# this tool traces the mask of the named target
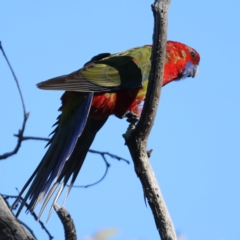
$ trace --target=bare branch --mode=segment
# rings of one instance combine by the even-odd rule
[[[46,141],[49,141],[51,139],[49,138],[35,137],[30,136],[28,137],[22,136],[21,140],[23,141],[30,140]],[[14,134],[14,136],[19,138],[20,136],[18,134]]]
[[[6,159],[7,158],[17,153],[21,145],[22,139],[23,134],[25,129],[26,123],[29,116],[29,112],[28,114],[26,111],[25,105],[23,97],[18,80],[8,59],[2,46],[1,41],[0,44],[0,50],[1,50],[6,61],[9,67],[14,79],[16,83],[17,87],[21,100],[23,111],[23,119],[22,128],[19,130],[18,137],[19,135],[17,143],[13,151],[5,153],[6,154],[0,155],[0,160]]]
[[[127,163],[128,164],[130,164],[131,163],[127,160],[119,156],[108,152],[104,152],[91,149],[89,149],[88,152],[95,154],[100,154],[105,163],[106,167],[105,171],[102,177],[97,181],[93,183],[85,185],[73,185],[73,188],[87,188],[95,185],[101,182],[106,176],[108,172],[110,165],[111,164],[107,161],[106,156],[108,156],[119,161],[123,161]],[[23,136],[21,137],[22,141],[29,140],[33,140],[48,141],[51,139],[47,138],[37,137],[27,136]],[[17,134],[13,136],[19,137],[19,135]]]
[[[97,181],[93,183],[86,185],[73,185],[73,188],[87,188],[95,185],[101,182],[106,176],[108,172],[110,165],[108,161],[107,162],[106,158],[104,154],[101,154],[102,157],[105,163],[106,167],[105,171],[102,177]]]
[[[54,238],[45,226],[43,222],[39,220],[40,221],[38,221],[38,217],[36,213],[35,212],[31,212],[29,213],[33,216],[35,220],[39,222],[39,223],[42,228],[47,234],[50,240]],[[9,198],[14,198],[14,199],[18,198],[18,196],[12,195],[1,194],[4,199],[7,200]],[[30,231],[30,228],[28,226],[18,219],[18,221],[20,221],[29,231],[29,232],[33,233],[31,234],[34,235],[33,232]],[[25,204],[24,204],[27,209],[29,209],[29,204],[25,202]],[[22,201],[23,200],[21,196],[20,201]],[[16,203],[15,208],[17,205]]]
[[[107,160],[105,156],[110,156],[110,157],[118,160],[119,161],[124,161],[128,164],[129,164],[131,163],[127,160],[118,156],[107,152],[103,152],[89,149],[88,151],[91,153],[97,154],[101,155],[105,163],[106,167],[105,171],[102,177],[97,181],[91,184],[80,186],[82,185],[75,185],[72,187],[77,188],[87,188],[95,185],[101,182],[106,176],[108,172],[110,165],[110,164]]]
[[[65,208],[61,207],[56,203],[54,204],[54,208],[63,225],[65,234],[65,239],[68,240],[77,240],[76,229],[73,220],[68,212]]]
[[[153,170],[149,162],[148,155],[146,148],[149,135],[154,122],[160,97],[162,82],[164,66],[166,46],[168,15],[168,8],[171,0],[156,0],[152,7],[153,14],[155,19],[154,24],[153,44],[151,62],[151,70],[149,78],[149,83],[146,98],[141,117],[135,129],[135,122],[130,124],[129,129],[134,129],[129,136],[128,131],[125,136],[126,142],[134,162],[136,173],[140,180],[144,190],[144,194],[146,197],[151,208],[159,234],[162,240],[175,240],[177,239],[174,227],[162,195],[156,178]]]
[[[90,149],[88,150],[90,153],[99,154],[103,156],[108,156],[119,161],[123,161],[127,163],[128,164],[130,164],[130,161],[119,156],[108,152],[104,152]]]
[[[119,161],[124,161],[128,164],[130,164],[130,161],[119,156],[108,152],[104,152],[91,149],[90,149],[87,151],[94,154],[98,154],[102,156],[108,156]],[[49,138],[38,137],[30,136],[22,136],[22,141],[31,140],[48,141],[51,139]],[[16,134],[14,136],[19,138],[19,136],[20,135]]]
[[[0,239],[5,240],[3,239],[10,240],[24,240],[22,239],[29,240],[35,240],[35,239],[20,223],[15,217],[10,210],[7,205],[3,198],[0,195]]]
[[[108,152],[104,152],[91,149],[89,149],[88,152],[96,154],[110,156],[110,157],[119,161],[124,161],[128,164],[130,164],[129,160],[123,158],[119,156]],[[49,138],[38,137],[30,136],[22,136],[22,141],[31,140],[48,141],[51,139]],[[19,136],[20,135],[16,134],[14,136],[19,138]]]

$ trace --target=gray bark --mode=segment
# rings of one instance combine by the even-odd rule
[[[54,208],[63,225],[64,229],[65,237],[66,240],[77,240],[76,229],[73,220],[68,212],[65,208],[61,207],[57,204],[55,202],[54,207]]]
[[[12,213],[8,207],[8,206],[3,198],[0,195],[0,239],[3,240],[35,240],[35,239],[19,222]]]
[[[150,164],[147,149],[147,141],[154,122],[160,97],[162,82],[166,48],[167,33],[168,17],[168,8],[171,0],[158,0],[152,5],[152,9],[155,21],[154,24],[153,45],[151,63],[151,70],[149,78],[149,83],[145,102],[141,117],[136,127],[132,132],[130,136],[125,139],[134,163],[136,173],[140,180],[144,191],[144,195],[147,199],[153,213],[157,229],[162,240],[175,240],[177,239],[173,223],[172,224],[171,218],[165,203],[153,170]]]

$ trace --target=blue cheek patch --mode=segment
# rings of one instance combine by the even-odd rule
[[[183,72],[181,74],[181,78],[191,77],[195,77],[197,73],[197,65],[192,64],[189,60],[186,64],[186,66],[184,68]]]

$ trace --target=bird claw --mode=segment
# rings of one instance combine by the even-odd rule
[[[139,121],[140,117],[140,116],[132,112],[130,112],[126,114],[125,117],[127,117],[127,122],[129,122],[130,123],[128,128],[125,134],[122,135],[125,139],[127,141],[131,135],[134,130],[135,130],[136,124]]]
[[[139,120],[140,118],[140,116],[135,113],[131,112],[129,112],[124,116],[127,117],[127,122],[128,122],[135,125]]]

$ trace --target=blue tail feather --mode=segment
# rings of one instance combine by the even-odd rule
[[[59,176],[63,168],[66,161],[68,160],[72,153],[76,144],[78,138],[81,134],[86,124],[93,96],[93,93],[89,93],[85,100],[77,110],[74,116],[70,121],[72,121],[73,122],[68,124],[72,127],[66,134],[63,149],[60,145],[57,152],[56,150],[56,152],[57,158],[58,156],[57,164],[54,168],[50,168],[51,170],[54,169],[54,171],[50,173],[49,177],[47,181],[44,185],[46,186],[40,186],[39,193],[43,191],[43,197],[45,197],[48,191],[54,180],[55,179]],[[38,193],[33,194],[35,195],[30,204],[35,202],[36,198],[38,198]],[[62,152],[61,153],[59,157],[59,152],[58,151]]]
[[[29,209],[31,212],[41,200],[44,199],[49,192],[49,190],[53,183],[58,178],[62,171],[64,166],[72,154],[77,142],[83,131],[85,127],[88,117],[93,97],[93,93],[88,93],[82,104],[76,110],[71,118],[65,123],[68,125],[63,128],[56,128],[56,132],[50,141],[51,145],[42,160],[35,172],[35,177],[30,178],[34,180],[28,181],[24,188],[25,190],[28,185],[33,181],[24,199],[25,203],[29,197],[30,200]],[[19,214],[23,206],[21,205],[18,211],[17,215]],[[46,197],[49,198],[49,196]]]

